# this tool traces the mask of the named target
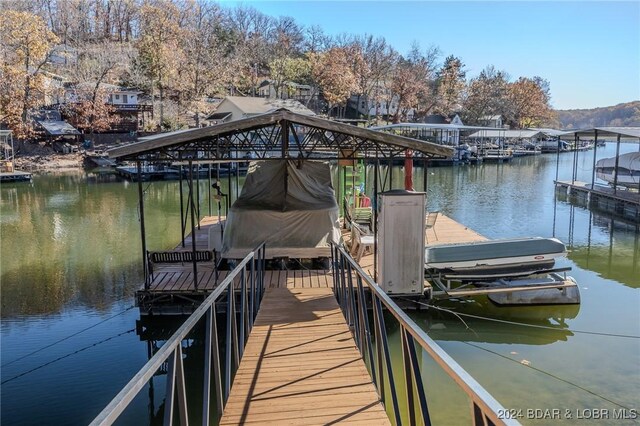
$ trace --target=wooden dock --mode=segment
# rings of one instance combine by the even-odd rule
[[[287,287],[272,287],[267,289],[238,370],[220,424],[225,425],[250,424],[305,425],[343,423],[369,425],[391,425],[389,420],[332,291],[333,280],[330,274],[325,274],[326,288],[308,288],[304,278],[289,278]]]
[[[14,170],[9,172],[0,172],[0,182],[9,182],[28,181],[32,179],[32,174],[30,173],[17,170]]]
[[[212,262],[201,262],[197,263],[198,285],[196,289],[193,277],[193,265],[189,262],[183,263],[159,264],[154,266],[153,277],[146,289],[139,290],[136,294],[137,304],[143,313],[152,309],[155,313],[176,314],[189,314],[202,300],[226,278],[228,271],[216,271]],[[485,237],[439,212],[433,227],[425,228],[425,245],[453,244],[486,240]],[[327,279],[328,270],[274,270],[265,272],[265,288],[276,287],[324,288],[331,287],[332,281]],[[217,217],[207,216],[200,221],[200,227],[195,230],[196,250],[208,250],[209,227],[219,222]],[[370,276],[374,276],[374,262],[373,249],[364,255],[358,262]],[[175,247],[173,251],[192,251],[191,234],[185,237],[184,248],[181,243]],[[350,233],[343,230],[343,236],[348,245],[350,244]],[[425,286],[430,287],[429,283],[425,279]],[[238,280],[236,287],[240,285]]]
[[[594,207],[600,210],[617,215],[626,219],[636,222],[640,222],[640,192],[629,190],[615,190],[611,187],[599,185],[592,185],[589,183],[578,181],[555,181],[556,190],[573,197],[578,201],[583,203],[588,207]]]

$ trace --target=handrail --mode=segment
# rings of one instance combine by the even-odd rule
[[[205,355],[202,424],[208,426],[210,415],[211,375],[213,361],[213,370],[216,401],[219,417],[229,396],[232,373],[232,360],[237,370],[250,329],[251,331],[264,291],[265,243],[262,243],[245,257],[214,290],[193,313],[100,413],[91,423],[92,426],[112,424],[166,361],[168,365],[167,383],[164,420],[164,424],[172,424],[176,386],[181,424],[188,424],[184,373],[182,355],[182,342],[202,317],[206,315],[205,342]],[[215,303],[225,291],[227,295],[225,357],[224,373],[221,369]],[[241,304],[239,313],[240,321],[239,327],[236,313],[234,281],[240,274],[240,292]],[[240,327],[240,339],[237,335]]]
[[[334,291],[348,323],[354,330],[354,337],[363,359],[370,367],[373,381],[384,405],[388,398],[384,384],[385,376],[389,383],[391,402],[396,424],[402,424],[398,402],[398,394],[394,381],[382,309],[384,305],[400,325],[404,373],[406,388],[405,394],[409,415],[410,424],[416,424],[416,415],[424,424],[431,425],[424,386],[420,373],[416,353],[416,344],[427,352],[469,397],[472,403],[472,417],[474,425],[518,425],[518,421],[508,418],[509,412],[429,336],[387,295],[346,251],[342,246],[332,245],[332,263],[335,280]],[[369,323],[363,283],[370,289],[373,312],[373,334],[369,329]],[[375,342],[375,358],[372,340]]]

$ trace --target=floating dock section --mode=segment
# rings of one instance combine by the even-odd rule
[[[32,174],[30,173],[16,170],[9,172],[4,172],[0,173],[0,182],[11,182],[24,181],[28,181],[32,179]]]
[[[582,203],[588,207],[593,207],[602,211],[614,214],[631,221],[640,222],[640,193],[632,190],[616,190],[608,186],[594,185],[585,182],[577,181],[559,181],[555,181],[556,191],[569,197],[573,197],[577,201]]]

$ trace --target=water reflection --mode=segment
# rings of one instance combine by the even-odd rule
[[[557,201],[567,202],[569,206],[568,223],[564,229],[562,224],[558,226],[554,223],[554,236],[557,232],[561,235],[566,231],[569,253],[568,258],[584,269],[593,271],[605,278],[614,280],[633,288],[640,288],[640,224],[635,223],[587,208],[584,204],[572,198],[558,194]]]
[[[576,317],[580,310],[580,305],[559,305],[537,306],[502,307],[496,306],[485,297],[479,297],[463,301],[443,301],[427,311],[426,315],[419,312],[411,313],[415,320],[436,340],[477,342],[507,344],[515,344],[544,345],[560,341],[565,341],[573,335],[567,321]]]
[[[35,176],[32,183],[1,184],[0,193],[0,216],[2,257],[0,266],[2,286],[2,317],[60,312],[66,306],[80,304],[103,310],[116,300],[131,299],[142,281],[137,185],[119,180],[112,175],[76,173],[55,175]],[[149,250],[163,250],[174,246],[180,238],[180,215],[178,182],[155,182],[145,184],[145,196],[147,240]],[[202,215],[207,211],[207,189],[202,181],[201,191]]]

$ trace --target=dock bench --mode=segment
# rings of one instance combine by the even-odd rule
[[[149,275],[152,281],[154,279],[153,270],[153,264],[170,263],[192,263],[194,260],[194,251],[175,251],[157,252],[147,251],[147,258]],[[214,260],[213,252],[209,250],[195,250],[195,262],[210,262]]]

